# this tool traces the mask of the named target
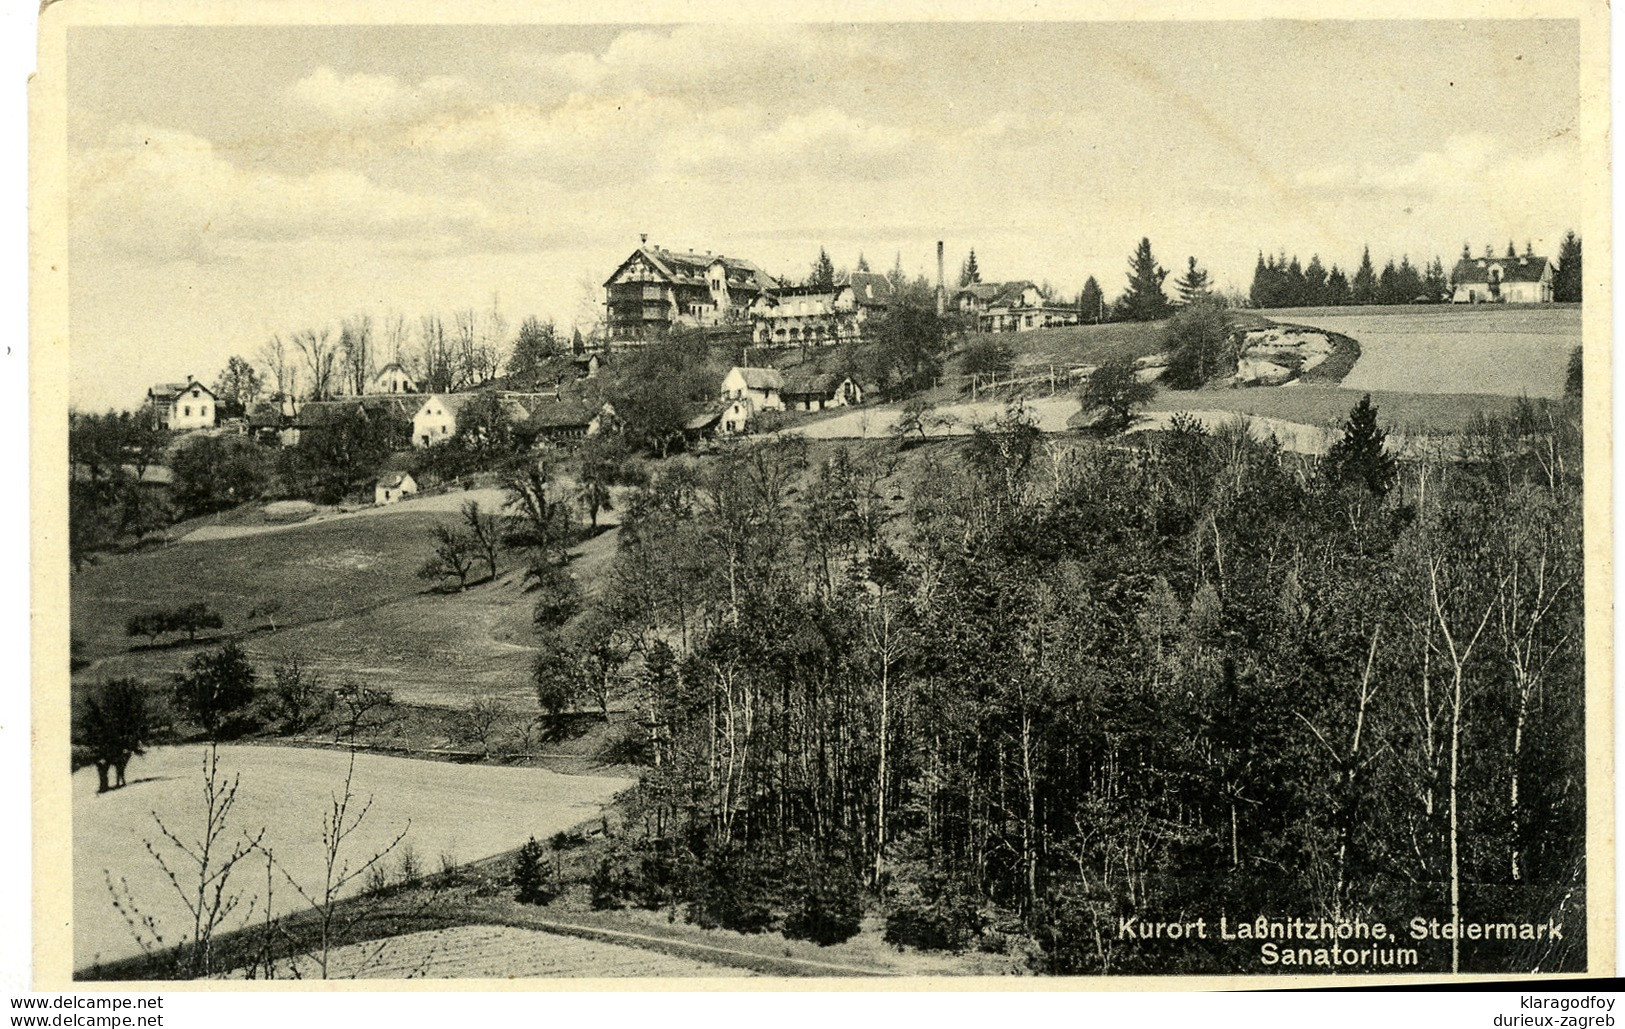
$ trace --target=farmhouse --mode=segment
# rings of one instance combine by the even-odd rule
[[[147,400],[151,413],[153,427],[177,431],[212,428],[216,421],[217,403],[215,395],[208,387],[188,376],[186,383],[160,383],[148,389]]]
[[[862,402],[862,390],[852,378],[835,373],[791,375],[786,378],[780,395],[785,406],[788,410],[817,411],[833,407],[857,405]]]
[[[1553,268],[1548,258],[1536,256],[1526,250],[1524,256],[1499,258],[1488,256],[1473,259],[1465,257],[1458,262],[1452,274],[1453,289],[1452,303],[1548,303],[1553,301]]]
[[[1053,326],[1078,324],[1077,310],[1069,305],[1053,303],[1045,299],[1036,285],[1026,279],[1002,283],[972,283],[955,294],[955,305],[967,319],[974,318],[979,331],[988,332],[1029,331]]]
[[[892,283],[882,275],[860,272],[851,274],[847,282],[830,287],[789,287],[763,294],[751,307],[752,337],[756,344],[834,343],[861,340],[866,320],[885,311],[893,297]]]
[[[418,493],[418,485],[409,472],[387,472],[378,479],[375,488],[375,504],[381,505],[397,503],[407,495]]]
[[[639,342],[657,338],[675,326],[698,327],[742,323],[747,320],[752,303],[765,293],[778,288],[778,282],[750,261],[707,252],[673,251],[644,244],[623,261],[606,282],[607,334],[611,342]]]
[[[614,408],[608,402],[595,406],[579,398],[543,395],[525,398],[524,402],[529,412],[529,422],[537,430],[539,439],[560,440],[580,439],[598,434],[606,423],[614,417]]]
[[[784,388],[784,378],[777,369],[740,366],[734,366],[725,377],[721,385],[721,395],[724,400],[749,400],[754,409],[771,410],[783,410],[785,406],[781,395]]]
[[[365,391],[367,395],[388,394],[418,393],[417,382],[400,363],[393,361],[378,370],[368,382]]]

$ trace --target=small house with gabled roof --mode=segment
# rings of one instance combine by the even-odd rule
[[[147,403],[151,413],[153,427],[177,431],[212,428],[216,422],[218,403],[212,390],[189,375],[185,383],[162,383],[152,386],[147,393]]]
[[[1552,263],[1545,257],[1535,256],[1526,247],[1526,254],[1516,257],[1496,257],[1464,258],[1458,261],[1452,274],[1452,303],[1549,303],[1554,300]]]
[[[418,485],[408,471],[387,471],[379,477],[375,485],[375,504],[380,505],[397,503],[406,496],[418,493]]]

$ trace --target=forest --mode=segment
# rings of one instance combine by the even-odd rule
[[[1397,937],[1415,920],[1561,926],[1535,940],[1440,938],[1415,943],[1419,971],[1549,971],[1585,969],[1584,577],[1578,404],[1527,402],[1421,457],[1395,460],[1369,400],[1351,411],[1341,439],[1320,459],[1181,417],[1170,431],[1115,438],[1045,437],[1017,405],[969,438],[906,456],[894,448],[811,452],[794,436],[740,444],[703,463],[665,464],[627,507],[609,580],[590,602],[596,649],[576,655],[605,684],[613,667],[643,712],[624,744],[645,769],[591,881],[594,905],[679,909],[698,924],[837,942],[878,911],[892,944],[1008,954],[1040,974],[1265,973],[1258,947],[1211,939],[1136,939],[1123,924],[1219,917],[1381,922]],[[544,698],[559,691],[562,649],[545,647],[536,682]]]

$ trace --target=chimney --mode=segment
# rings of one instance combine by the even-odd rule
[[[939,318],[944,314],[945,304],[944,265],[944,242],[939,240],[937,244],[937,256],[938,274],[936,294],[936,311]]]
[[[640,245],[646,245],[648,240],[648,233],[640,233]]]

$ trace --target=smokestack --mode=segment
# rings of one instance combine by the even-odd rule
[[[944,263],[944,242],[939,240],[937,244],[937,256],[938,274],[936,294],[936,310],[939,317],[944,314],[945,304]]]

